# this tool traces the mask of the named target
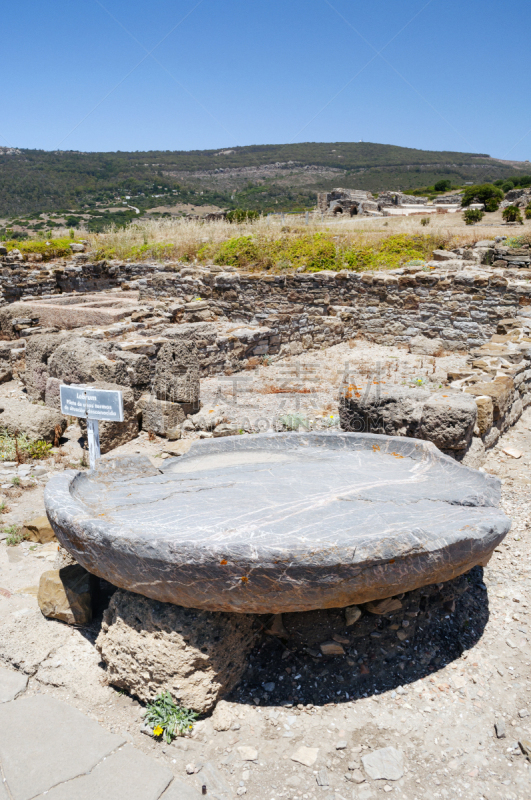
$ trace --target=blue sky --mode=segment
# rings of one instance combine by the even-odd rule
[[[52,0],[21,0],[3,6],[1,23],[0,144],[31,148],[75,150],[190,150],[240,145],[312,141],[372,141],[426,149],[484,152],[500,158],[531,159],[531,105],[529,98],[531,7],[529,0],[379,0],[254,0]]]

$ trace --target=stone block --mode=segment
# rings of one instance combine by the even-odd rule
[[[60,379],[53,377],[48,377],[46,382],[45,393],[45,402],[46,406],[53,408],[57,411],[61,411],[60,391],[60,387],[62,383]]]
[[[182,705],[200,712],[208,711],[224,693],[228,692],[239,683],[247,664],[247,657],[255,643],[254,619],[251,615],[214,613],[185,608],[169,603],[163,603],[126,591],[117,591],[111,598],[96,645],[107,668],[110,683],[124,689],[145,701],[152,699],[163,689],[168,690]]]
[[[142,414],[142,430],[152,432],[160,436],[167,436],[169,432],[173,433],[184,421],[191,408],[190,405],[175,403],[163,400],[159,400],[156,396],[149,394],[143,394],[136,405]]]
[[[489,431],[493,423],[493,402],[491,397],[479,395],[475,397],[478,411],[477,414],[477,425],[480,437]]]
[[[484,383],[480,382],[466,388],[466,393],[476,396],[486,396],[492,398],[494,419],[498,419],[504,416],[511,404],[512,397],[514,392],[514,383],[511,377],[505,376],[497,376],[493,381]]]
[[[430,339],[421,335],[418,335],[411,339],[409,343],[409,351],[414,354],[434,356],[441,355],[443,350],[443,344],[442,340],[438,338]],[[407,331],[405,333],[407,336]]]
[[[23,531],[27,540],[43,544],[53,541],[57,541],[55,535],[47,516],[46,515],[42,515],[25,524]]]
[[[92,603],[94,591],[94,578],[81,565],[76,564],[59,569],[46,571],[41,575],[38,592],[38,604],[44,616],[62,621],[71,625],[86,625],[92,621]]]
[[[179,340],[165,343],[158,352],[155,372],[154,391],[158,399],[175,403],[191,404],[198,411],[200,392],[200,374],[199,370],[200,354],[195,341]]]
[[[60,412],[43,406],[12,399],[0,399],[0,427],[5,429],[11,434],[25,434],[30,440],[42,440],[53,443],[61,437],[67,425],[67,420]]]

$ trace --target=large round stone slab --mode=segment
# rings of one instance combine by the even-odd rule
[[[120,587],[155,599],[193,608],[248,613],[298,611],[341,606],[387,597],[428,584],[448,580],[486,561],[510,528],[510,521],[498,508],[501,482],[492,476],[464,467],[441,453],[431,443],[413,439],[354,433],[328,434],[285,433],[227,437],[194,443],[187,455],[166,461],[158,470],[143,456],[103,459],[94,473],[68,471],[50,480],[45,491],[46,509],[58,540],[86,569]]]

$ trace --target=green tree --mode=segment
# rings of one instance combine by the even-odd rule
[[[434,184],[434,190],[437,192],[445,192],[450,190],[452,185],[450,180],[442,179]]]
[[[473,202],[480,202],[485,204],[485,211],[491,212],[497,210],[501,201],[503,200],[504,194],[501,188],[497,187],[492,184],[488,183],[470,186],[465,190],[462,201],[462,206],[467,207]]]

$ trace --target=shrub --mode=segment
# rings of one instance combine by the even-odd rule
[[[442,179],[435,183],[433,188],[437,192],[445,192],[450,190],[452,185],[450,180]]]
[[[59,239],[29,240],[21,242],[16,240],[6,241],[4,244],[8,250],[19,249],[22,254],[29,253],[39,253],[43,256],[43,260],[67,256],[71,255],[70,245],[72,241],[69,237],[59,238]]]
[[[509,180],[508,180],[504,182],[503,182],[501,186],[502,190],[506,193],[515,188],[515,185],[513,181]]]
[[[467,207],[473,202],[482,202],[485,206],[485,210],[490,212],[498,209],[500,203],[504,196],[502,189],[491,184],[480,184],[467,187],[463,195],[462,202],[462,207]]]
[[[503,209],[502,216],[505,222],[518,222],[523,225],[523,219],[520,210],[517,206],[511,205]]]
[[[476,223],[480,221],[484,216],[484,211],[477,209],[466,209],[463,214],[463,219],[467,225],[471,225]]]
[[[336,244],[323,233],[317,233],[313,235],[303,236],[292,241],[288,240],[283,254],[291,263],[295,267],[303,266],[310,272],[325,270],[332,270],[337,266],[336,255]]]
[[[5,430],[0,430],[0,462],[3,460],[13,461],[14,460],[21,461],[27,456],[38,459],[47,458],[50,454],[52,448],[51,444],[41,440],[37,441],[29,440],[25,434],[20,434],[16,437]]]
[[[259,212],[255,210],[245,210],[240,208],[229,211],[226,216],[227,221],[231,222],[238,222],[253,221],[259,218],[260,216]]]
[[[525,215],[526,219],[531,219],[531,203],[529,203],[526,208],[525,211]]]
[[[244,236],[230,239],[221,243],[214,258],[214,262],[219,265],[236,266],[244,267],[248,264],[255,262],[259,259],[259,249],[251,236]],[[201,257],[202,250],[197,254]]]
[[[422,226],[427,226],[429,223],[430,225],[430,217],[425,217],[420,220]]]

